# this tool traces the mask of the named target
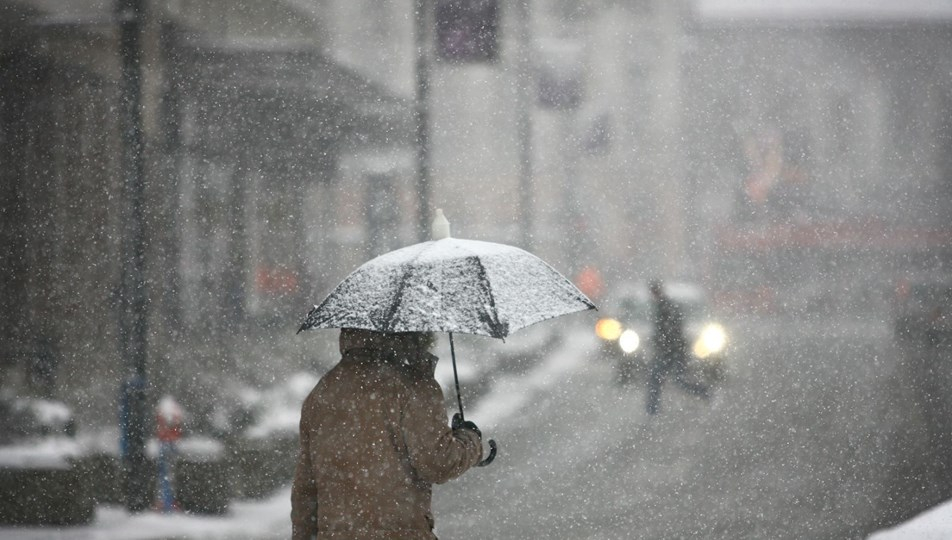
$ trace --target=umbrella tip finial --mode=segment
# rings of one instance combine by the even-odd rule
[[[444,214],[442,209],[436,209],[434,219],[431,226],[431,235],[433,240],[439,240],[450,237],[450,225]]]

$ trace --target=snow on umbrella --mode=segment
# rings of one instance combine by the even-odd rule
[[[311,309],[298,331],[314,328],[356,328],[384,332],[449,332],[455,377],[456,368],[452,334],[456,332],[503,338],[531,324],[566,314],[595,308],[594,304],[566,278],[538,257],[516,247],[497,243],[451,238],[441,211],[437,210],[436,230],[442,219],[444,231],[433,234],[440,239],[420,243],[389,252],[363,264],[341,282],[322,303]],[[457,398],[462,419],[463,410],[456,376]]]
[[[534,323],[561,315],[593,308],[594,304],[568,280],[536,256],[516,247],[481,241],[447,238],[417,244],[382,255],[362,265],[333,290],[323,302],[310,311],[300,329],[319,328],[358,328],[382,332],[441,331],[475,334],[501,338]]]

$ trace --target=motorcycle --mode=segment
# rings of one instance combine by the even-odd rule
[[[647,290],[635,289],[617,297],[616,317],[604,317],[595,324],[595,332],[599,339],[601,356],[612,361],[616,383],[623,385],[646,381],[650,374],[651,363],[654,353],[651,341],[651,307]],[[684,331],[688,349],[686,353],[688,376],[702,384],[710,386],[722,384],[726,377],[727,363],[728,330],[708,314],[703,294],[695,287],[681,284],[670,287],[668,293],[678,305],[685,317]]]

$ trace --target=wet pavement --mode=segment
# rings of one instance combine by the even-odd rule
[[[595,343],[575,344],[585,360],[493,433],[502,451],[496,463],[437,489],[435,506],[438,535],[447,538],[706,538],[839,539],[860,538],[915,511],[924,501],[906,496],[935,482],[927,465],[912,471],[902,464],[929,454],[929,445],[915,419],[919,416],[903,358],[886,323],[813,324],[753,321],[735,323],[730,376],[710,405],[668,384],[664,391],[661,414],[650,419],[643,411],[644,392],[640,385],[624,388],[613,385],[610,366],[592,353]]]

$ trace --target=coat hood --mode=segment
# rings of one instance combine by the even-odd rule
[[[432,334],[420,332],[394,333],[385,333],[362,329],[344,328],[340,334],[340,351],[343,357],[348,351],[361,349],[377,351],[376,357],[391,362],[415,376],[433,377],[438,358],[434,355],[427,350],[432,346],[433,338]]]
[[[386,334],[378,332],[363,329],[343,328],[340,333],[339,346],[342,355],[351,350],[356,349],[380,349],[385,342]]]

